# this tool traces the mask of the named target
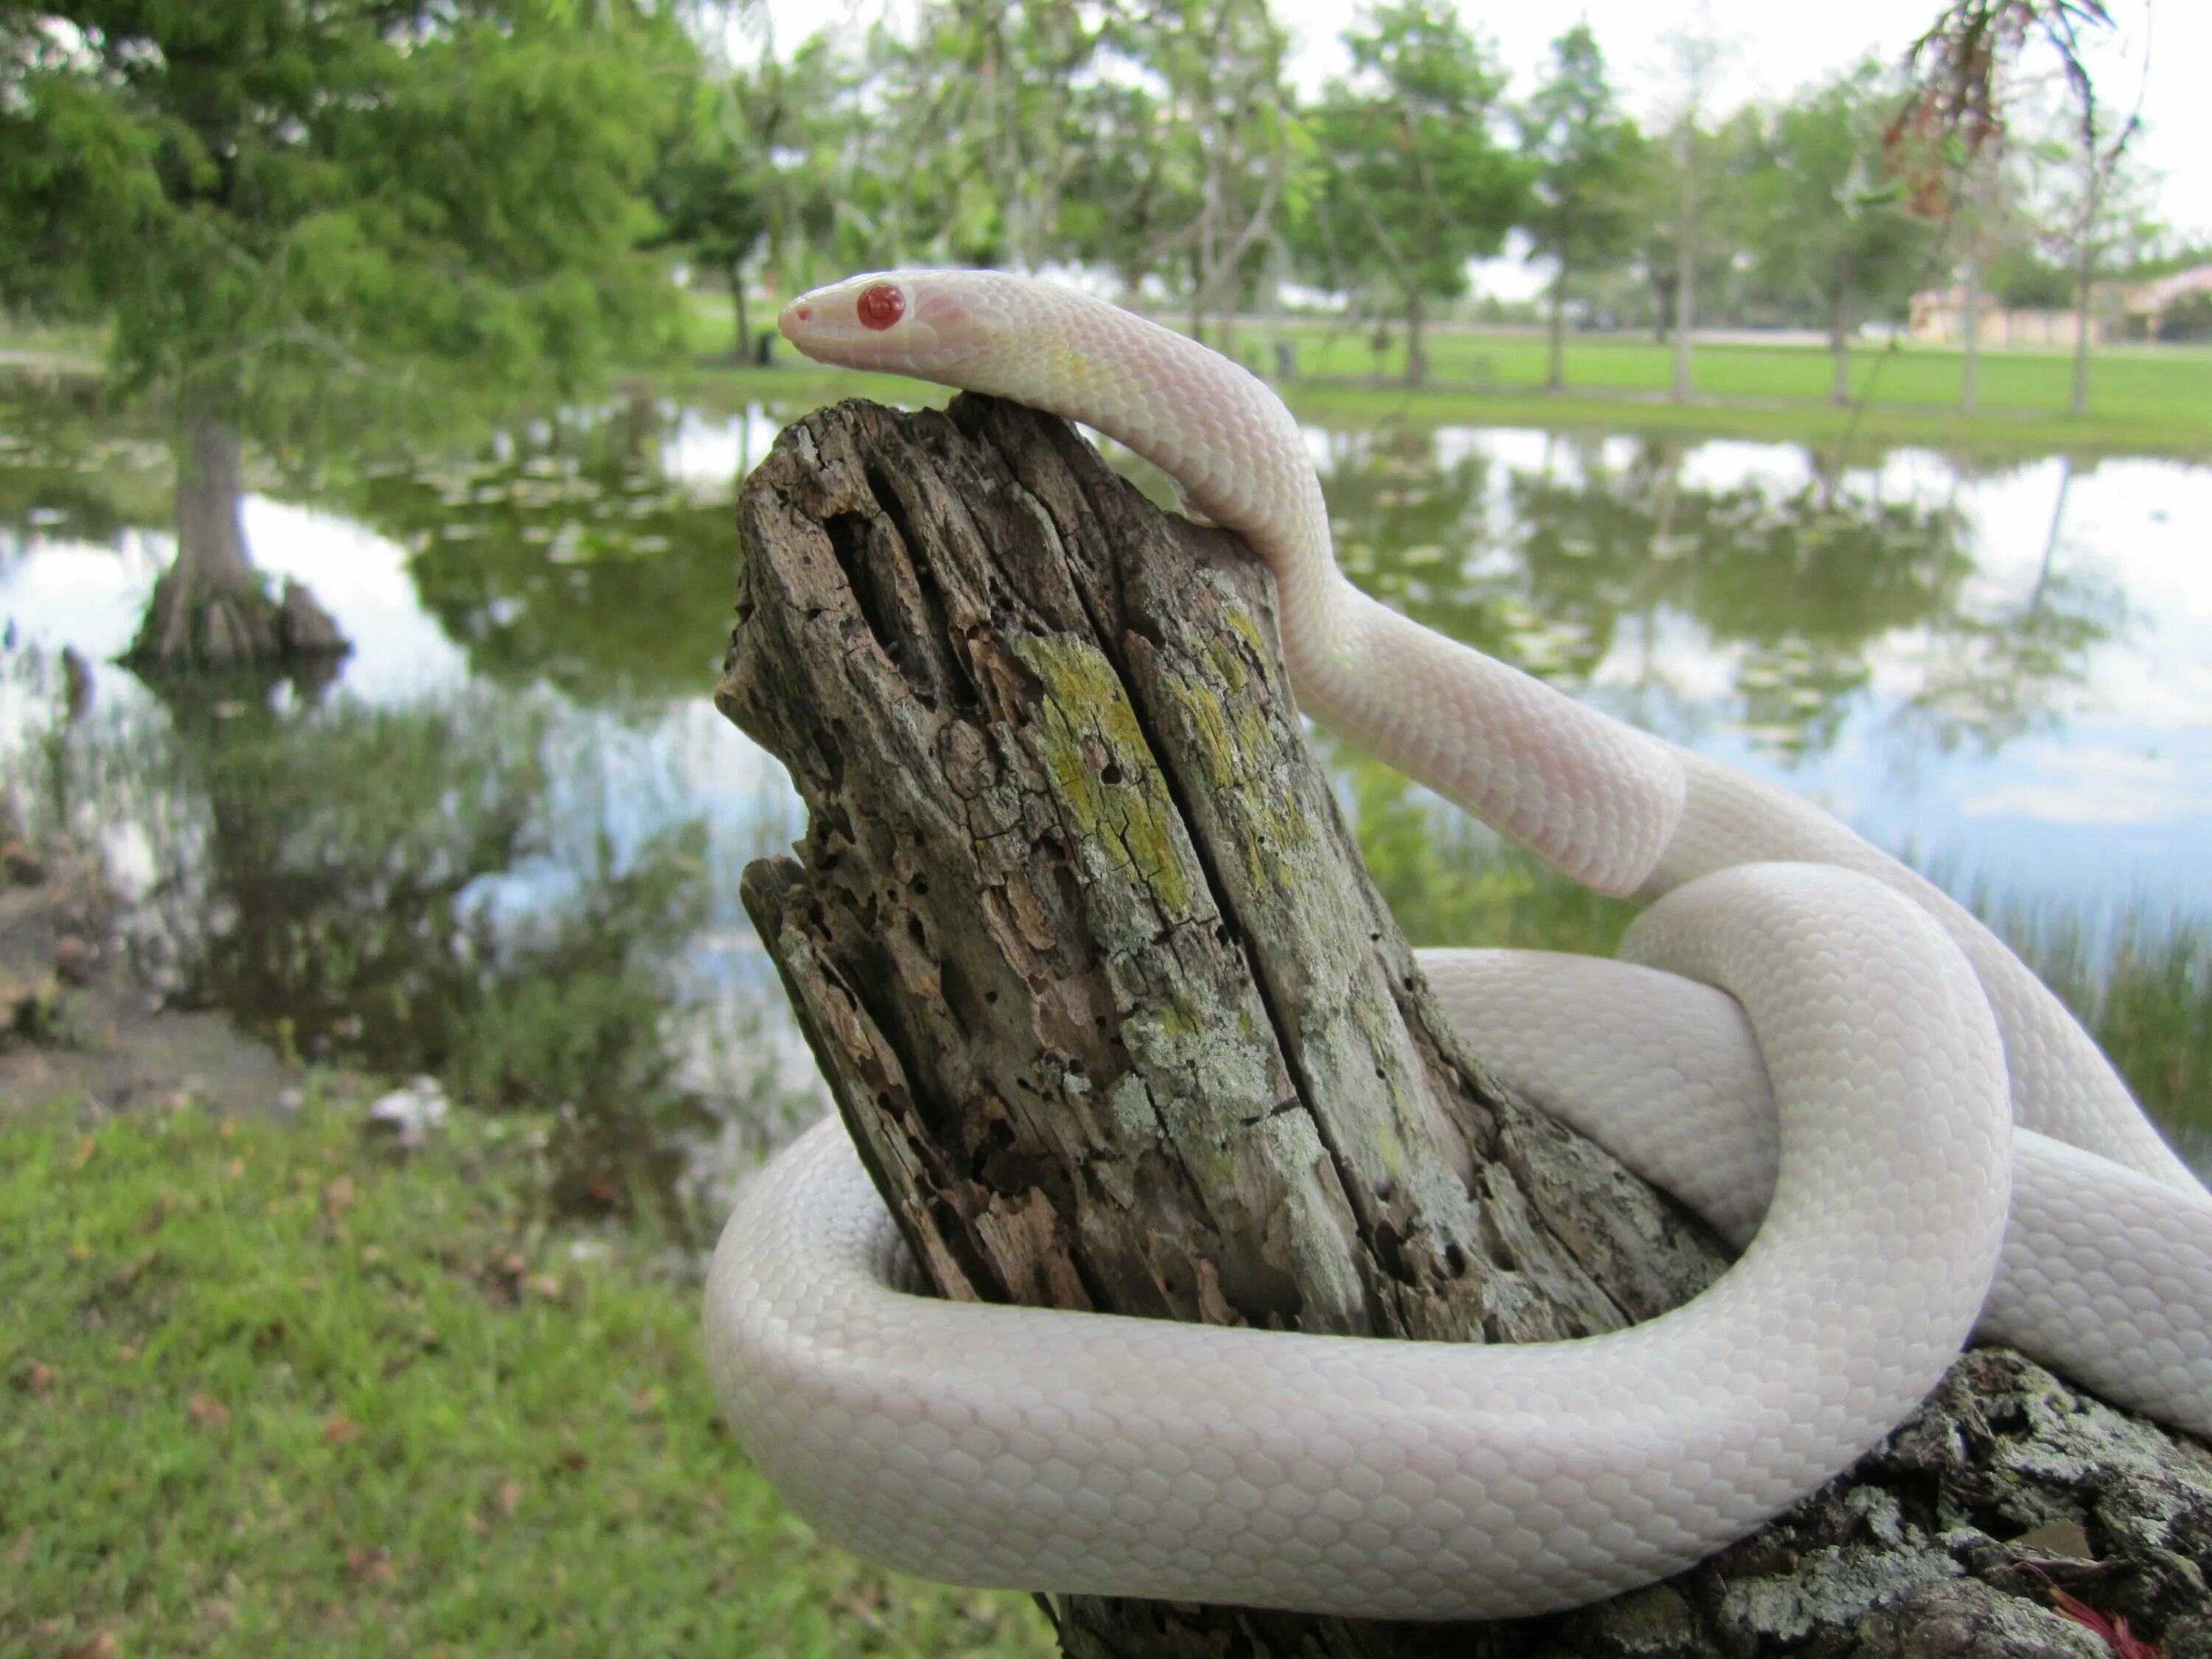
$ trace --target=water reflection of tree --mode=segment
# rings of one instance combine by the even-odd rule
[[[732,503],[735,482],[698,494],[670,475],[665,459],[678,410],[636,398],[605,413],[566,416],[482,447],[473,459],[366,479],[359,509],[380,532],[404,544],[421,601],[466,653],[475,672],[510,681],[544,679],[593,704],[626,696],[702,695],[709,689],[726,636],[738,561]]]
[[[564,865],[553,813],[546,702],[486,688],[414,707],[377,708],[258,678],[152,684],[167,714],[57,732],[47,740],[51,820],[146,836],[155,878],[131,926],[137,956],[180,1006],[218,1008],[284,1052],[392,1076],[435,1073],[472,1104],[559,1111],[553,1154],[559,1196],[601,1208],[645,1200],[684,1224],[675,1134],[702,1136],[759,1080],[733,1070],[729,1096],[706,1102],[683,1082],[689,1000],[675,976],[709,906],[703,830],[687,824],[648,839],[618,864],[605,835],[584,869]],[[519,920],[495,909],[491,883],[524,892]]]
[[[47,388],[21,380],[0,386],[0,559],[18,556],[40,538],[58,538],[113,545],[128,529],[167,528],[173,521],[173,470],[166,446],[141,422],[106,414],[89,388],[71,386]]]
[[[1668,624],[1686,619],[1728,678],[1736,720],[1772,750],[1796,758],[1832,748],[1849,714],[1871,691],[1877,651],[1911,640],[1926,664],[1900,732],[1994,747],[2054,717],[2065,688],[2081,680],[2091,648],[2111,635],[2120,617],[2108,591],[2081,579],[2050,572],[2027,604],[1993,604],[1973,580],[1978,568],[1955,506],[1891,500],[1820,477],[1787,487],[1753,480],[1717,488],[1688,482],[1682,445],[1646,441],[1619,459],[1620,440],[1574,445],[1571,466],[1513,469],[1504,481],[1505,535],[1496,534],[1484,509],[1485,463],[1468,453],[1439,463],[1428,437],[1403,433],[1341,456],[1327,489],[1346,568],[1357,582],[1431,626],[1573,689],[1608,663],[1608,680],[1626,682],[1639,720],[1678,732],[1694,726],[1708,691],[1668,684]]]

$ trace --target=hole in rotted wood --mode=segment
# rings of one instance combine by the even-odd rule
[[[1400,1235],[1395,1226],[1386,1221],[1377,1224],[1373,1235],[1374,1254],[1385,1272],[1401,1283],[1413,1283],[1413,1279],[1405,1263]]]
[[[894,665],[900,665],[899,630],[878,584],[878,574],[869,552],[872,528],[870,520],[861,514],[848,513],[830,515],[823,526],[859,608],[872,635]]]
[[[1443,1254],[1443,1260],[1452,1277],[1463,1278],[1468,1271],[1468,1262],[1464,1251],[1456,1242],[1447,1243]]]
[[[989,990],[985,993],[985,1000],[987,1004],[995,1005],[1000,998],[1000,993],[995,990]]]
[[[920,918],[909,913],[906,918],[907,930],[909,939],[917,949],[927,951],[928,947],[927,933]]]
[[[929,885],[926,876],[917,875],[911,883],[911,890],[919,896],[927,896],[929,891]]]
[[[1110,760],[1101,769],[1099,775],[1102,782],[1110,786],[1121,784],[1124,775],[1117,763]]]

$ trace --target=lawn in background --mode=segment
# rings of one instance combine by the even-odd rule
[[[1296,322],[1281,331],[1297,347],[1297,377],[1279,387],[1300,416],[1328,424],[1382,419],[1741,436],[1784,441],[1853,435],[1871,443],[1916,443],[1977,453],[2136,453],[2212,459],[2212,348],[2119,346],[2092,356],[2090,414],[2069,416],[2072,356],[2062,350],[1985,349],[1980,359],[1981,413],[1960,413],[1964,356],[1954,349],[1911,342],[1856,341],[1852,350],[1853,408],[1830,405],[1832,361],[1824,346],[1787,342],[1700,342],[1694,355],[1693,404],[1668,404],[1674,350],[1644,334],[1571,334],[1567,343],[1565,393],[1547,392],[1547,345],[1540,333],[1451,331],[1430,335],[1428,385],[1404,387],[1402,331],[1378,358],[1364,329]],[[723,368],[690,378],[696,386],[724,398],[767,399],[794,410],[850,395],[918,402],[913,382],[819,368],[779,345],[775,369]],[[692,345],[704,356],[727,356],[730,324],[726,297],[696,294]],[[1273,374],[1272,331],[1248,323],[1239,332],[1236,350],[1250,368]],[[757,307],[756,325],[773,326],[773,308]]]

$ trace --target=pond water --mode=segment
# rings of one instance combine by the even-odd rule
[[[571,952],[659,870],[690,869],[681,905],[655,888],[659,932],[637,934],[683,1001],[743,1010],[742,1042],[765,1074],[747,1086],[786,1118],[811,1110],[811,1072],[735,895],[743,863],[797,838],[804,815],[779,766],[714,712],[710,700],[735,590],[734,483],[771,445],[782,412],[641,400],[497,437],[473,454],[250,495],[243,519],[258,562],[309,585],[356,647],[331,685],[258,690],[202,708],[164,700],[106,661],[127,644],[171,546],[161,451],[103,422],[0,404],[0,618],[12,631],[0,684],[0,755],[12,792],[99,842],[117,877],[164,914],[179,993],[226,1005],[307,1051],[404,1069],[439,1064],[453,1037],[421,1035],[428,1009],[534,919],[566,916]],[[1787,784],[1945,880],[2063,914],[2078,933],[2212,915],[2212,471],[2148,459],[1970,465],[1912,450],[1835,471],[1799,446],[1393,427],[1310,432],[1347,570],[1391,603],[1658,732]],[[92,663],[89,708],[64,715],[64,646]],[[337,951],[348,974],[301,967]],[[1352,799],[1354,762],[1330,750]]]

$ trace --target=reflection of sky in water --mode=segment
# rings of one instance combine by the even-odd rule
[[[1885,847],[1987,878],[2008,890],[2092,898],[2144,892],[2212,907],[2212,470],[2141,458],[2088,464],[2070,478],[2052,567],[2055,574],[2110,583],[2124,596],[2129,617],[2116,635],[2091,649],[2082,684],[2061,690],[2053,729],[2019,738],[1995,752],[1935,752],[1911,735],[1908,704],[1941,664],[1917,629],[1881,638],[1869,653],[1873,695],[1844,722],[1834,747],[1791,766],[1735,724],[1740,647],[1717,646],[1690,617],[1664,614],[1651,641],[1629,625],[1593,676],[1598,696],[1626,713],[1632,685],[1649,675],[1670,689],[1667,734],[1818,799]],[[1854,494],[1930,508],[1954,503],[1977,569],[1962,598],[1984,614],[2025,604],[2040,576],[2066,463],[2046,458],[1981,478],[1959,477],[1941,455],[1899,450],[1879,469],[1847,471],[1844,486]],[[1575,447],[1540,431],[1448,428],[1437,434],[1435,458],[1444,465],[1477,455],[1492,463],[1487,507],[1493,526],[1505,523],[1511,472],[1577,476]],[[1814,480],[1812,455],[1800,446],[1714,441],[1689,450],[1680,474],[1683,485],[1716,491],[1752,483],[1781,495]],[[1635,459],[1636,442],[1615,437],[1601,447],[1601,465],[1620,471]],[[1477,570],[1513,556],[1495,545]]]
[[[1663,730],[1824,801],[1881,842],[1987,876],[2010,890],[2084,896],[2154,890],[2212,905],[2212,560],[2203,552],[2212,514],[2212,471],[2154,460],[2120,460],[2078,471],[2070,483],[2054,569],[2116,585],[2127,599],[2130,623],[2090,653],[2085,683],[2062,692],[2056,725],[1988,755],[1934,752],[1908,728],[1909,703],[1936,663],[1918,629],[1899,629],[1871,652],[1872,686],[1827,750],[1791,767],[1737,726],[1736,646],[1719,647],[1686,617],[1662,613],[1650,638],[1628,625],[1595,674],[1595,696],[1625,710],[1637,678],[1650,672],[1669,690]],[[722,913],[704,953],[747,978],[763,971],[733,894],[742,860],[796,837],[803,820],[780,768],[713,711],[705,673],[697,696],[609,711],[560,704],[558,776],[580,823],[606,824],[623,848],[672,820],[700,814],[713,826]],[[247,500],[245,526],[263,568],[307,581],[356,645],[339,694],[390,703],[452,689],[467,678],[466,657],[416,602],[404,549],[343,518],[257,496]],[[1978,570],[1969,590],[1984,612],[2022,601],[2036,585],[2063,471],[2055,459],[1959,481],[1940,456],[1901,451],[1875,471],[1847,474],[1849,490],[1931,507],[1955,499]],[[166,536],[131,532],[114,548],[32,539],[0,572],[0,616],[51,648],[70,643],[99,663],[127,643],[170,544]],[[659,438],[664,467],[690,494],[711,498],[769,451],[775,423],[756,408],[738,417],[681,410]],[[1571,482],[1583,449],[1538,431],[1449,429],[1436,434],[1434,459],[1486,458],[1491,524],[1504,526],[1510,471],[1544,471]],[[1785,495],[1814,477],[1803,447],[1729,441],[1699,444],[1686,454],[1682,482],[1711,489],[1752,483]],[[573,856],[503,882],[501,902],[525,908],[565,880]],[[127,674],[101,668],[99,696],[112,708],[146,705]],[[1310,446],[1324,467],[1363,451],[1361,438],[1310,433]],[[1636,441],[1613,438],[1598,452],[1610,469],[1630,465]]]

